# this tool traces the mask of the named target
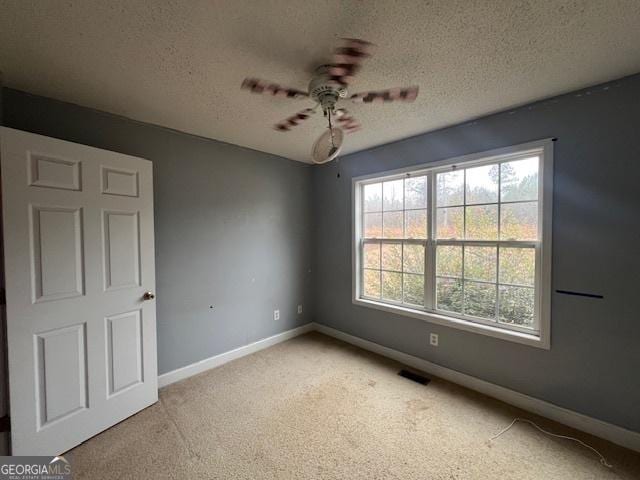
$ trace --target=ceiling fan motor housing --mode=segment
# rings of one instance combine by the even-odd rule
[[[329,110],[333,112],[336,103],[339,99],[347,97],[347,88],[331,80],[329,74],[330,65],[323,65],[318,67],[309,85],[308,89],[310,97],[321,105],[325,114]]]

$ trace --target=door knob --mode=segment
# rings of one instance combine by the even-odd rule
[[[152,292],[148,291],[143,294],[143,300],[151,300],[155,298],[155,294]]]

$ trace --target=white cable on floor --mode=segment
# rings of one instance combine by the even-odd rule
[[[608,468],[613,468],[613,465],[609,464],[603,455],[598,451],[594,448],[580,440],[572,437],[561,435],[555,434],[547,431],[542,428],[533,422],[527,419],[519,418],[515,418],[508,427],[505,428],[497,434],[493,436],[490,440],[491,441],[497,438],[509,430],[518,421],[527,423],[531,425],[543,433],[547,435],[555,437],[574,441],[596,453],[600,458],[600,463],[604,466]]]

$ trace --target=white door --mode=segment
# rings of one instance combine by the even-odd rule
[[[151,161],[2,127],[0,131],[2,175],[2,197],[6,279],[8,353],[12,450],[13,455],[57,455],[157,401],[156,327],[155,302],[148,293],[155,289],[152,171]]]

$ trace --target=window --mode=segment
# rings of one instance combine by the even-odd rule
[[[401,313],[439,323],[548,348],[549,340],[550,247],[552,160],[552,142],[544,141],[478,155],[467,156],[428,166],[393,172],[383,176],[354,179],[354,299],[356,303]]]
[[[363,214],[364,234],[362,246],[363,250],[363,297],[385,300],[385,302],[412,305],[424,305],[425,243],[428,235],[427,228],[428,211],[427,206],[428,178],[425,174],[414,177],[367,184],[363,185]]]

